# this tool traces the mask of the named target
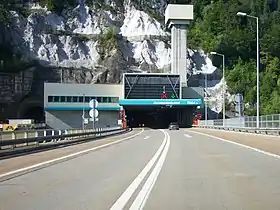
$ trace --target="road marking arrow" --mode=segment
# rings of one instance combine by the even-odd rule
[[[187,135],[189,134],[184,134],[185,137],[190,138],[193,136]]]

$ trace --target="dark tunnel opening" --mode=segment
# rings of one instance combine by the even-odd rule
[[[44,111],[43,107],[39,106],[31,106],[26,109],[20,114],[20,118],[25,119],[34,119],[34,123],[44,123],[45,121]]]
[[[127,118],[127,122],[128,126],[133,127],[147,127],[155,129],[164,129],[168,128],[169,124],[172,122],[176,122],[182,127],[190,127],[192,126],[193,118],[193,113],[192,109],[188,108],[184,108],[172,107],[172,108],[164,106],[162,107],[148,107],[138,106],[136,107],[125,107],[125,111]]]

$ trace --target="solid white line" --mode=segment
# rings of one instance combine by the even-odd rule
[[[186,137],[190,138],[193,137],[187,134],[184,134],[185,138]]]
[[[141,209],[143,209],[144,206],[154,186],[159,174],[161,170],[167,155],[169,149],[170,143],[170,137],[168,133],[166,132],[165,131],[167,138],[167,142],[163,152],[159,159],[157,163],[143,187],[134,201],[130,208],[130,210]]]
[[[228,130],[220,130],[208,128],[206,129],[209,130],[223,132],[227,132],[239,134],[249,135],[260,136],[268,137],[273,138],[280,138],[280,136],[276,135],[269,134],[255,133],[243,132]],[[203,128],[198,128],[201,129]]]
[[[12,171],[2,174],[0,174],[0,179],[5,177],[8,176],[16,174],[22,172],[28,171],[34,169],[38,167],[42,167],[56,162],[65,160],[69,158],[73,158],[85,153],[91,152],[92,151],[118,143],[126,140],[137,136],[144,132],[144,130],[143,128],[140,132],[122,139],[118,140],[114,142],[109,143],[102,145],[89,149],[74,153],[54,159],[36,164],[26,167]]]
[[[146,139],[150,138],[150,136],[147,136],[143,139],[147,140]]]
[[[252,150],[256,152],[260,153],[276,158],[280,159],[280,156],[269,152],[264,151],[260,149],[259,149],[249,146],[242,144],[229,140],[218,137],[211,135],[202,133],[195,131],[189,131],[195,133],[209,137],[213,138],[229,143],[242,147]]]
[[[167,141],[166,135],[164,131],[162,130],[161,130],[165,135],[164,139],[161,145],[155,154],[145,167],[143,169],[140,173],[133,181],[129,186],[111,207],[110,210],[118,210],[123,209],[131,197],[132,195],[141,183],[157,160],[165,146]]]

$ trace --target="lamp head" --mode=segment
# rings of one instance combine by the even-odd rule
[[[247,13],[239,12],[238,11],[237,16],[247,16]]]

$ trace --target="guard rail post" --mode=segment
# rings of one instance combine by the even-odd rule
[[[60,136],[62,135],[62,131],[60,129],[58,132],[59,137]],[[60,141],[62,139],[60,138],[57,140]]]
[[[45,129],[43,132],[43,136],[46,137],[47,135],[47,133]],[[46,141],[45,139],[43,143],[46,143]]]
[[[38,136],[38,131],[36,131],[35,134],[35,138],[38,138],[39,134]],[[36,146],[39,146],[39,141],[37,141],[36,144]]]
[[[68,131],[66,130],[64,130],[64,134],[67,135],[68,133]],[[67,136],[66,138],[63,139],[68,140]]]

